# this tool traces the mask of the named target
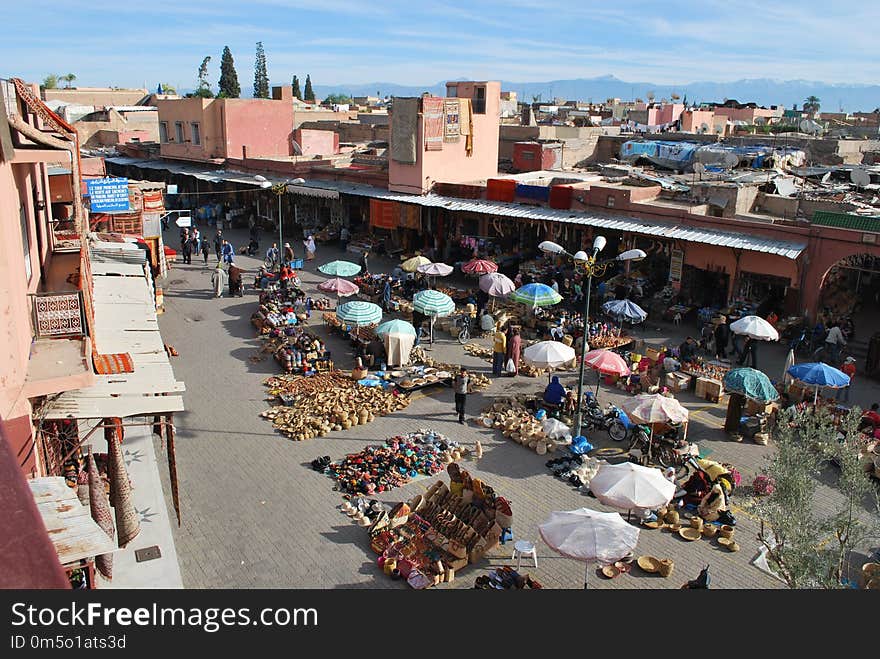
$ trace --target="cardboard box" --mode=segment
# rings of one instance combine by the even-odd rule
[[[656,362],[662,352],[666,352],[664,346],[659,349],[651,347],[645,347],[644,353],[647,358],[653,362]]]
[[[665,386],[669,388],[671,391],[676,392],[686,391],[691,386],[692,376],[678,372],[666,373],[665,382]]]
[[[721,402],[724,396],[723,383],[719,380],[701,377],[697,379],[696,388],[696,393],[697,397],[704,398],[712,402]]]
[[[744,411],[745,415],[754,415],[760,413],[764,413],[770,415],[774,413],[778,408],[778,404],[773,402],[769,403],[762,403],[749,399],[748,398]]]

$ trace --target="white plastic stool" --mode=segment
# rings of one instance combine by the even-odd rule
[[[531,542],[526,540],[517,540],[514,545],[514,550],[512,558],[517,560],[516,569],[519,570],[522,558],[525,555],[530,555],[533,560],[535,569],[538,567],[536,549],[535,545]]]

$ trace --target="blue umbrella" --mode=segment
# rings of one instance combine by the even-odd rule
[[[553,305],[558,303],[562,300],[562,296],[551,287],[545,284],[539,283],[532,283],[521,287],[515,291],[510,295],[510,300],[530,306],[534,308]]]
[[[602,305],[603,311],[607,314],[618,319],[625,320],[633,324],[642,322],[647,318],[647,313],[643,309],[633,302],[627,299],[622,300],[611,300]]]
[[[724,389],[747,397],[760,402],[770,402],[779,398],[778,392],[765,373],[748,367],[730,369],[723,379]]]
[[[815,386],[816,390],[814,398],[814,404],[818,397],[818,391],[820,387],[827,387],[838,388],[845,387],[850,385],[850,377],[841,371],[824,363],[820,362],[818,363],[808,363],[798,364],[790,367],[787,372],[795,379],[805,384]]]

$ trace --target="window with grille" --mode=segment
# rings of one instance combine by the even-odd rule
[[[176,122],[175,125],[176,136],[176,140],[179,144],[184,142],[184,131],[183,122]]]
[[[201,145],[200,124],[197,122],[192,122],[190,125],[191,129],[192,143],[194,145]]]
[[[165,120],[159,123],[159,133],[160,143],[168,143],[168,124]]]

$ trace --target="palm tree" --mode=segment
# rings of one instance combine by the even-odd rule
[[[803,110],[811,114],[818,114],[820,107],[820,99],[814,95],[809,95],[805,100],[803,106]]]
[[[76,75],[72,73],[67,73],[59,78],[67,83],[66,88],[70,88],[73,81],[77,79]]]

